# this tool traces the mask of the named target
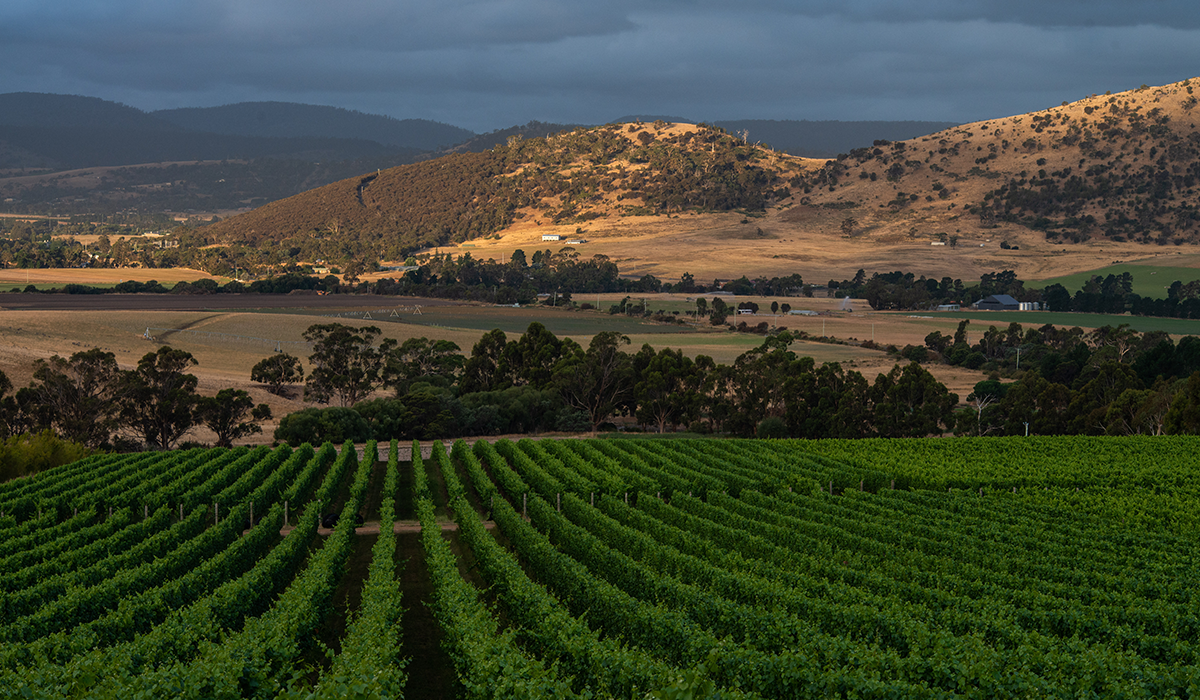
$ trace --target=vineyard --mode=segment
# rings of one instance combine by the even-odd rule
[[[0,486],[0,696],[39,698],[655,698],[1200,697],[1199,438],[1070,438],[836,441],[640,440],[534,440],[383,445],[214,449],[94,457]]]

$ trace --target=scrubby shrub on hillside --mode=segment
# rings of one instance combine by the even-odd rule
[[[929,361],[929,353],[927,348],[922,345],[910,345],[904,347],[900,354],[903,358],[913,362],[923,363]]]
[[[6,481],[11,479],[36,473],[81,459],[91,454],[91,450],[80,444],[61,439],[51,429],[37,433],[17,435],[8,438],[0,444],[0,481]]]

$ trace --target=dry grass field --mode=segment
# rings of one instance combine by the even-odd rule
[[[773,277],[799,273],[805,281],[816,284],[851,278],[859,268],[871,273],[899,270],[941,279],[945,275],[971,282],[987,272],[1014,270],[1022,280],[1038,280],[1102,268],[1118,261],[1151,260],[1145,264],[1175,265],[1200,253],[1200,245],[1183,245],[1166,248],[1101,240],[1067,244],[1047,242],[1041,235],[1024,229],[983,229],[972,224],[961,230],[958,246],[931,246],[929,238],[899,240],[867,236],[850,238],[839,229],[846,212],[812,207],[773,209],[759,219],[736,214],[684,214],[670,217],[632,217],[592,221],[577,235],[576,227],[520,223],[505,231],[499,239],[481,239],[456,247],[435,250],[485,259],[507,260],[517,248],[529,255],[536,250],[561,250],[563,242],[542,242],[541,235],[559,233],[564,239],[582,237],[587,242],[572,246],[584,259],[600,253],[617,263],[623,274],[634,276],[648,274],[672,282],[688,271],[703,284],[739,277]],[[1018,250],[1000,249],[1002,240],[1018,246]]]
[[[0,270],[0,289],[7,289],[16,286],[23,288],[29,284],[41,286],[73,284],[96,285],[111,285],[128,280],[146,281],[155,280],[167,286],[180,281],[194,281],[202,279],[215,279],[224,284],[226,278],[212,276],[202,271],[185,268],[64,268],[30,269],[7,268]]]
[[[688,356],[708,355],[721,363],[730,363],[742,353],[761,344],[762,337],[719,330],[705,325],[677,327],[600,313],[546,309],[516,309],[469,304],[424,307],[418,316],[411,306],[388,307],[387,297],[363,297],[360,305],[336,309],[329,308],[186,311],[0,310],[0,367],[18,388],[30,383],[36,360],[97,347],[114,353],[122,368],[132,368],[143,355],[165,344],[188,351],[199,361],[194,369],[201,393],[209,395],[227,387],[248,389],[255,401],[269,403],[276,418],[309,406],[298,398],[276,397],[249,381],[250,367],[279,348],[306,360],[309,350],[301,335],[313,323],[336,322],[358,327],[376,324],[387,338],[427,337],[454,341],[466,353],[489,328],[501,327],[512,339],[535,319],[558,335],[570,337],[585,346],[599,330],[617,330],[629,336],[631,353],[647,343],[656,348],[681,348]],[[959,319],[916,314],[875,314],[866,309],[841,312],[839,299],[782,298],[796,309],[812,309],[822,316],[775,316],[766,311],[772,300],[757,298],[763,313],[744,318],[753,325],[762,321],[820,337],[874,339],[881,344],[920,344],[933,329],[952,334]],[[837,361],[870,379],[891,369],[897,360],[882,352],[848,345],[798,340],[792,349],[819,362]],[[928,369],[963,399],[983,376],[978,372],[932,364]],[[646,295],[650,308],[684,312],[694,307],[694,299],[686,295]],[[276,424],[272,420],[252,442],[268,440]],[[619,300],[622,295],[601,295],[598,301],[603,308]],[[987,329],[982,322],[972,322],[972,335]],[[198,430],[191,437],[202,441],[211,438]]]

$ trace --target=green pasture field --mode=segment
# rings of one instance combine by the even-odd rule
[[[1177,266],[1159,266],[1140,264],[1136,262],[1122,263],[1090,271],[1030,282],[1028,286],[1032,288],[1044,288],[1056,283],[1060,284],[1072,293],[1081,290],[1086,282],[1093,276],[1098,275],[1104,277],[1129,273],[1133,280],[1132,291],[1142,297],[1157,298],[1165,298],[1169,286],[1175,281],[1188,282],[1200,279],[1200,268]]]
[[[937,312],[936,317],[961,318],[971,319],[974,327],[976,321],[1002,328],[1015,321],[1027,327],[1038,327],[1047,324],[1068,328],[1074,327],[1095,328],[1125,324],[1139,332],[1163,331],[1175,336],[1200,334],[1200,320],[1117,315],[1035,311],[959,311],[959,312]]]

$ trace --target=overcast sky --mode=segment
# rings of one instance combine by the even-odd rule
[[[966,122],[1041,109],[1090,94],[1162,84],[1200,75],[1200,9],[1195,0],[742,0],[481,0],[5,0],[0,5],[0,92],[28,91],[87,95],[117,101],[146,110],[264,100],[325,104],[396,117],[433,119],[481,132],[530,122],[600,123],[629,114],[672,115],[703,121],[738,119],[936,120]]]

